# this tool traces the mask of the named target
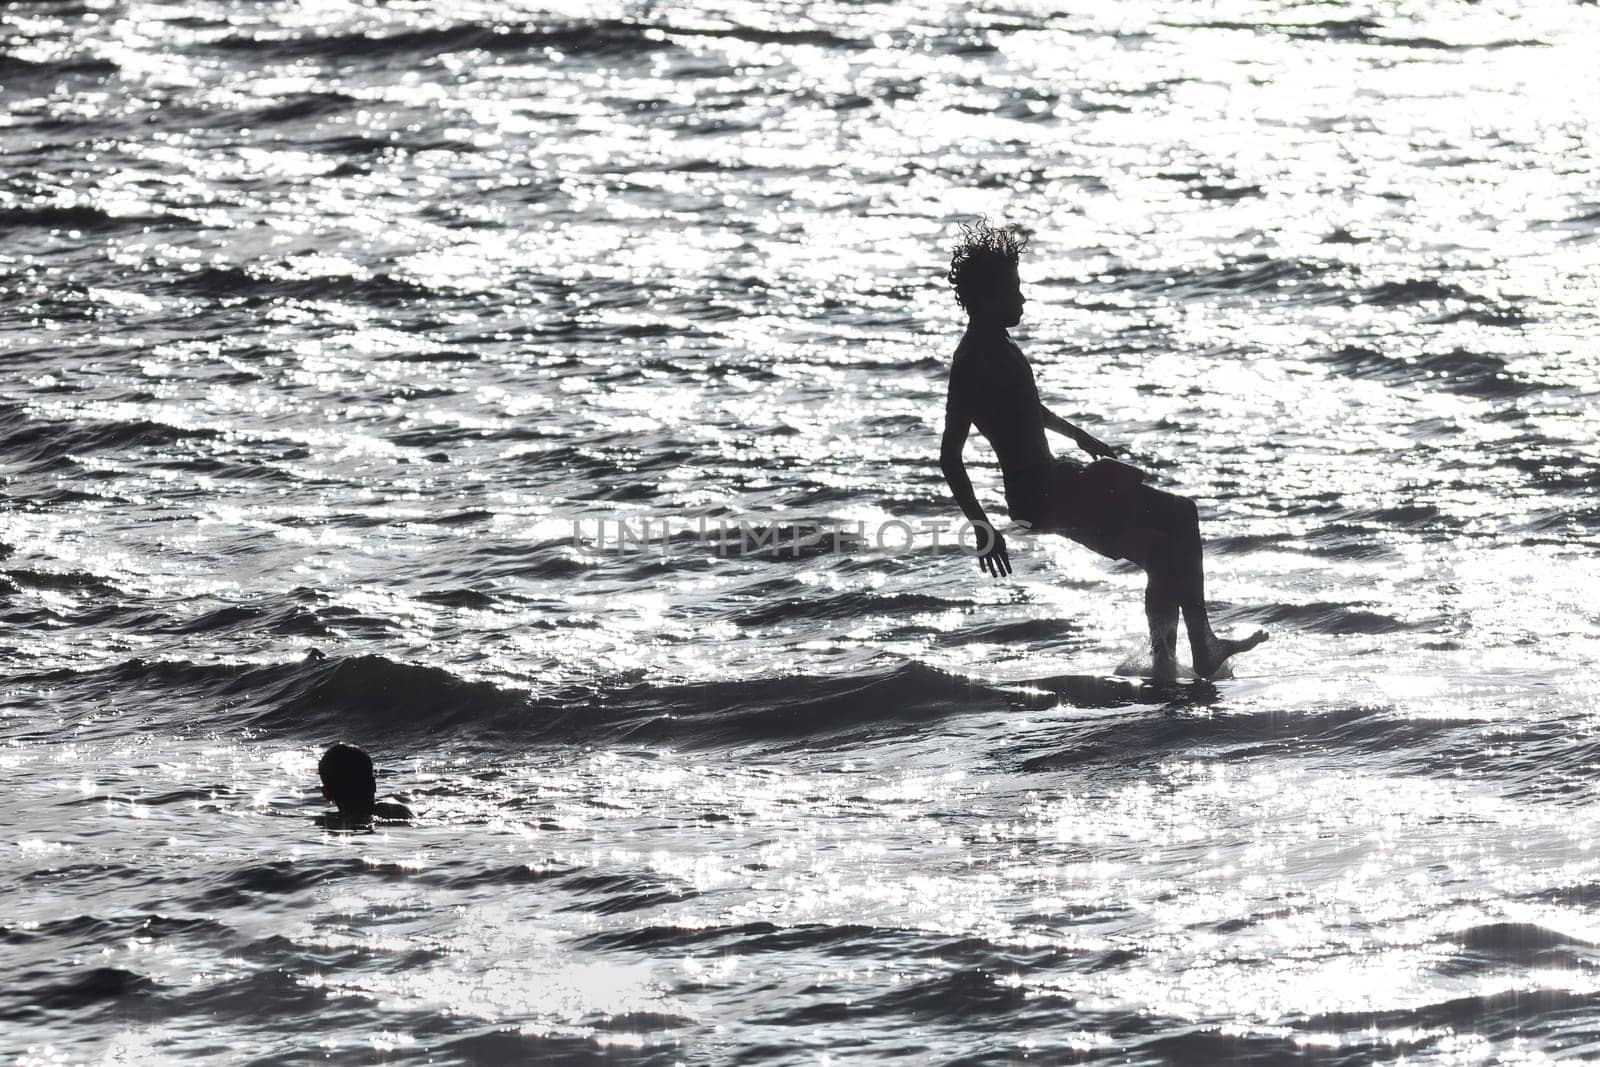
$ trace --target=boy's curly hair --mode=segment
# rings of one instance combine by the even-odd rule
[[[992,226],[986,217],[980,217],[975,224],[960,223],[961,236],[953,251],[947,277],[962,307],[970,309],[974,301],[981,299],[992,291],[996,270],[1003,264],[1015,265],[1027,245],[1027,237],[1014,225]]]

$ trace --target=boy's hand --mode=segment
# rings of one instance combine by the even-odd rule
[[[1094,458],[1115,458],[1119,453],[1118,449],[1101,441],[1084,431],[1079,430],[1076,439],[1078,445]]]
[[[997,580],[1010,575],[1012,568],[1004,537],[998,530],[991,527],[990,532],[993,538],[990,549],[979,557],[980,568]]]

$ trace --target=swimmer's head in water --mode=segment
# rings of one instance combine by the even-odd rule
[[[1018,257],[1027,247],[1027,237],[1014,226],[993,226],[984,218],[974,225],[961,224],[961,236],[953,251],[947,277],[960,303],[971,315],[996,318],[1009,327],[1020,321],[1023,301],[1017,276]]]
[[[370,756],[357,746],[343,742],[330,746],[319,761],[318,769],[324,795],[342,810],[369,810],[373,807],[376,793],[376,783],[374,767]]]

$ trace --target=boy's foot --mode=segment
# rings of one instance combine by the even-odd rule
[[[1159,684],[1171,684],[1179,678],[1180,670],[1176,655],[1177,624],[1175,619],[1169,622],[1165,620],[1151,624],[1150,644],[1152,680]]]
[[[1153,658],[1151,672],[1151,680],[1160,685],[1169,685],[1175,683],[1181,675],[1179,665],[1175,657],[1164,656]]]
[[[1198,654],[1195,658],[1194,669],[1197,676],[1203,679],[1212,679],[1231,656],[1251,650],[1267,640],[1269,635],[1262,629],[1246,638],[1237,640],[1226,640],[1213,636],[1203,660]]]

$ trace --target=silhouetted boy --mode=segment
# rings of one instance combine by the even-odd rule
[[[366,825],[374,821],[401,821],[413,819],[413,813],[402,803],[376,801],[376,781],[373,763],[367,753],[353,744],[341,742],[330,746],[319,761],[318,768],[324,797],[337,806],[338,814],[329,820],[344,826]]]
[[[1262,630],[1242,640],[1223,640],[1213,633],[1207,613],[1198,513],[1193,501],[1143,485],[1143,472],[1111,459],[1118,451],[1050,411],[1041,402],[1030,364],[1006,332],[1021,320],[1024,305],[1017,264],[1027,240],[1016,229],[982,224],[963,228],[947,276],[970,320],[951,365],[940,466],[963,513],[982,534],[992,530],[992,541],[979,566],[997,579],[1011,573],[1005,538],[989,524],[964,467],[961,450],[973,425],[992,446],[1002,469],[1007,504],[1012,518],[1042,531],[1062,534],[1105,556],[1133,561],[1147,573],[1145,600],[1155,674],[1164,680],[1176,677],[1176,632],[1180,610],[1188,632],[1196,675],[1213,678],[1230,656],[1254,647],[1268,637]],[[1067,436],[1097,461],[1088,466],[1052,455],[1045,430]]]

